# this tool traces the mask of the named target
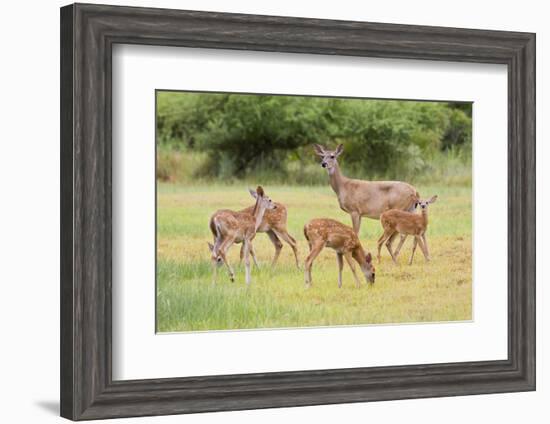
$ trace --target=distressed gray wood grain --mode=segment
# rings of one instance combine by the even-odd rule
[[[535,390],[535,34],[525,33],[233,14],[76,4],[61,8],[61,415],[73,420],[295,406]],[[409,59],[507,64],[509,77],[508,187],[508,259],[509,315],[508,320],[508,360],[474,362],[194,377],[129,381],[112,381],[111,359],[112,213],[111,67],[112,47],[116,43],[194,47]]]

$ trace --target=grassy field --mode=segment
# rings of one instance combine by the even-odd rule
[[[313,269],[313,288],[305,290],[303,270],[296,270],[291,249],[285,243],[278,263],[273,269],[270,265],[274,250],[266,234],[258,233],[254,243],[261,269],[252,268],[252,284],[247,288],[244,282],[244,266],[238,265],[240,245],[233,245],[228,254],[236,273],[236,282],[231,284],[224,267],[218,274],[218,284],[213,286],[208,243],[212,238],[208,225],[209,216],[219,208],[239,209],[254,204],[245,184],[202,184],[193,186],[159,183],[157,211],[157,328],[159,332],[370,324],[470,320],[472,316],[472,239],[471,186],[415,185],[420,193],[427,197],[438,193],[438,202],[430,206],[430,223],[427,234],[432,261],[426,264],[420,249],[416,253],[414,265],[407,266],[413,240],[408,239],[399,258],[399,266],[394,265],[384,248],[381,264],[376,262],[376,284],[367,288],[360,273],[364,285],[357,290],[349,267],[345,264],[342,289],[337,288],[337,267],[334,251],[325,248],[315,262]],[[351,226],[350,216],[340,210],[335,196],[328,184],[324,186],[264,186],[267,194],[274,200],[288,205],[288,230],[297,240],[302,265],[308,253],[308,247],[303,235],[303,225],[314,217],[331,217]],[[380,221],[363,218],[360,238],[364,247],[375,255],[375,243],[381,232]]]

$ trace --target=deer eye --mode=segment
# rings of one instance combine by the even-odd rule
[[[330,158],[333,159],[336,157],[333,155],[331,155]]]

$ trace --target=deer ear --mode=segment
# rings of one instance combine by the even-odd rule
[[[255,199],[257,198],[257,193],[253,190],[249,188],[250,189],[248,189],[251,196]]]
[[[335,152],[335,156],[339,156],[343,151],[344,147],[343,144],[339,144]]]
[[[314,149],[316,154],[320,156],[324,156],[325,152],[325,151],[324,147],[318,144],[314,144]]]
[[[214,246],[209,242],[207,243],[210,251],[213,252],[214,248]]]
[[[367,263],[371,263],[372,261],[372,256],[370,252],[368,253],[367,253],[366,257],[366,261]]]
[[[428,203],[435,203],[438,197],[438,195],[436,195],[432,196],[429,200]]]
[[[264,194],[264,191],[262,187],[260,186],[258,186],[256,190],[257,195],[262,196],[263,198]]]

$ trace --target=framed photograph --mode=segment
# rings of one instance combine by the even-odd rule
[[[61,8],[61,416],[76,420],[298,406],[535,390],[535,34],[527,33],[79,4]]]

